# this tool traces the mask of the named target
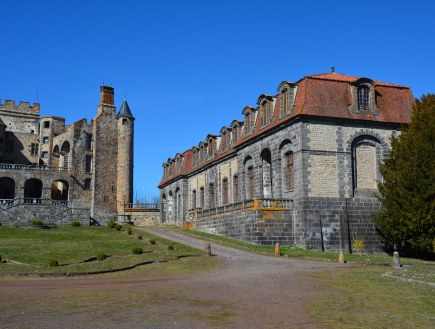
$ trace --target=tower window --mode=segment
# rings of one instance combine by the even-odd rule
[[[127,124],[127,119],[122,119],[122,124],[125,125]]]
[[[86,156],[86,166],[85,171],[87,172],[91,172],[92,170],[92,156],[88,156],[90,155]]]
[[[44,128],[49,128],[50,126],[50,122],[49,121],[45,121],[44,124]]]
[[[370,92],[368,87],[366,86],[360,86],[358,89],[358,109],[361,111],[370,111],[369,100],[370,97],[369,96]]]
[[[92,135],[90,134],[86,134],[86,149],[88,150],[92,150]]]
[[[45,144],[49,143],[49,137],[43,137],[43,143]]]
[[[89,178],[87,179],[85,179],[85,189],[91,189],[91,179]]]

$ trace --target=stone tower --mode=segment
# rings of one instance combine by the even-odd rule
[[[124,204],[133,202],[133,151],[134,121],[135,119],[130,110],[126,100],[125,99],[117,116],[118,122],[118,160],[117,183],[117,201],[118,217],[119,221],[129,221],[129,218],[124,218]]]

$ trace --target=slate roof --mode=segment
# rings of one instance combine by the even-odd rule
[[[405,124],[410,122],[412,109],[415,100],[409,87],[377,81],[374,81],[377,95],[377,106],[379,110],[379,115],[370,115],[353,113],[349,107],[352,103],[350,85],[361,78],[335,73],[308,75],[296,82],[298,86],[294,108],[290,115],[279,118],[280,106],[277,96],[273,122],[260,130],[260,122],[258,114],[255,125],[256,129],[251,135],[244,137],[244,132],[237,142],[233,144],[232,149],[223,153],[219,152],[215,157],[192,169],[192,148],[182,153],[185,157],[182,170],[174,175],[161,181],[158,186],[159,187],[180,176],[195,172],[211,163],[236,152],[235,148],[249,141],[283,123],[304,115],[354,120],[359,120]]]
[[[125,98],[124,101],[119,111],[118,116],[121,117],[133,117],[133,116],[130,110],[127,102]]]

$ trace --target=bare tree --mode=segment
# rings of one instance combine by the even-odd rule
[[[160,199],[159,194],[157,194],[153,193],[148,190],[144,190],[141,188],[134,188],[133,197],[134,203],[159,203]]]

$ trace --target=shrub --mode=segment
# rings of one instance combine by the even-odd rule
[[[174,245],[173,244],[169,244],[168,246],[168,250],[174,250]]]
[[[137,238],[137,239],[141,240],[143,238],[142,235],[138,235]]]
[[[71,226],[74,227],[78,227],[82,224],[79,223],[81,222],[76,221],[72,222]]]
[[[142,254],[143,250],[142,252],[142,248],[138,247],[136,247],[132,249],[132,254]]]
[[[49,260],[48,261],[48,266],[57,266],[59,265],[57,260],[55,259],[51,259]]]
[[[118,224],[116,224],[115,228],[118,232],[119,231],[122,229],[122,226]]]
[[[0,221],[0,226],[2,226],[2,223]]]
[[[117,224],[118,223],[113,222],[109,222],[108,225],[109,228],[115,228]]]
[[[38,220],[36,220],[32,222],[32,225],[43,225],[43,222]]]
[[[96,257],[98,261],[100,261],[105,260],[107,256],[106,255],[105,253],[101,252],[99,253],[98,253]]]
[[[127,231],[128,236],[129,235],[132,235],[133,233],[130,227],[129,227]]]
[[[150,243],[154,245],[156,243],[155,239],[150,239],[150,241],[149,239]]]

